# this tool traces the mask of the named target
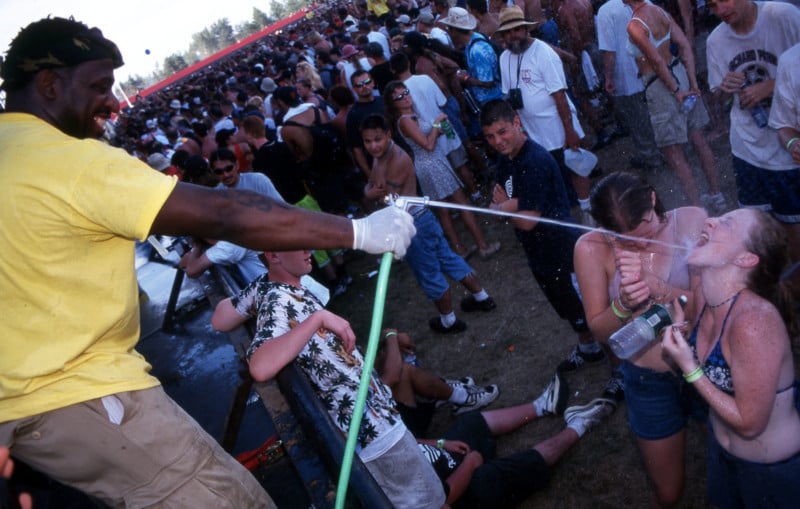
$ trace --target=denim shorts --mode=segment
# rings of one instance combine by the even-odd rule
[[[682,391],[683,380],[670,372],[658,372],[651,369],[639,367],[625,360],[621,368],[624,379],[629,425],[630,429],[637,437],[648,440],[657,440],[669,437],[679,432],[685,428],[687,420],[687,406]]]
[[[735,174],[739,205],[746,207],[757,208],[768,211],[780,222],[790,224],[800,224],[800,173],[800,168],[789,170],[768,170],[757,167],[733,155],[733,166]]]
[[[780,509],[797,507],[800,496],[800,456],[800,452],[785,460],[774,463],[756,463],[741,459],[724,450],[718,442],[711,428],[709,426],[706,468],[707,472],[707,494],[709,502],[714,506],[724,509]]]

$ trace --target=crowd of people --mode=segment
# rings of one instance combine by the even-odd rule
[[[322,6],[285,31],[267,37],[168,87],[141,97],[123,110],[110,91],[124,58],[100,30],[70,19],[50,18],[29,24],[11,43],[0,70],[7,102],[0,118],[0,228],[6,241],[0,252],[0,301],[5,314],[0,371],[0,473],[10,475],[6,454],[113,507],[175,504],[184,507],[273,507],[274,503],[258,482],[168,397],[133,348],[139,335],[135,273],[131,263],[135,240],[154,234],[192,236],[196,241],[179,266],[194,277],[216,263],[238,266],[246,283],[241,293],[219,303],[211,324],[224,332],[255,318],[257,331],[246,356],[253,380],[268,380],[293,361],[305,372],[336,426],[347,433],[364,361],[348,320],[326,309],[327,301],[348,291],[347,250],[394,254],[408,263],[419,287],[438,312],[427,323],[435,334],[459,334],[469,326],[456,316],[448,277],[468,290],[459,310],[482,315],[498,308],[467,259],[494,257],[501,246],[471,212],[390,205],[394,195],[440,200],[516,214],[510,221],[536,283],[552,307],[576,331],[577,343],[536,400],[488,411],[500,388],[476,385],[471,377],[450,381],[403,361],[414,341],[394,328],[384,331],[355,451],[395,507],[513,507],[547,482],[551,466],[625,401],[629,425],[653,488],[653,506],[679,507],[684,495],[686,425],[691,417],[708,425],[707,500],[717,507],[792,507],[800,493],[800,391],[792,348],[800,283],[788,268],[800,261],[800,9],[788,3],[712,0],[703,7],[717,17],[706,40],[705,68],[696,65],[697,24],[710,20],[687,0],[651,3],[637,0],[415,1],[372,0]],[[660,339],[629,359],[620,359],[607,347],[610,337],[656,304],[667,305],[686,295]],[[565,429],[523,451],[497,458],[494,438],[550,415],[564,415]],[[565,374],[608,359],[612,374],[598,398],[569,408]],[[727,109],[738,209],[724,194],[709,141]],[[585,149],[597,151],[629,135],[634,149],[625,167],[577,171],[570,161]],[[660,195],[635,169],[674,171],[687,205],[667,210]],[[428,437],[427,424],[437,403],[452,404],[458,417],[441,438]],[[603,228],[582,234],[539,218]],[[691,144],[705,182],[697,181],[684,149]],[[471,241],[462,241],[453,219],[460,219]],[[313,269],[327,289],[307,278]]]

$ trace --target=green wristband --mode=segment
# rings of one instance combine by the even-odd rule
[[[688,383],[693,383],[695,382],[704,376],[704,372],[702,366],[698,365],[694,370],[687,374],[683,375],[684,380]]]

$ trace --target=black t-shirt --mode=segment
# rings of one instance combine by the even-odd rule
[[[565,187],[558,164],[549,152],[529,138],[514,160],[501,156],[497,171],[497,181],[503,187],[510,198],[518,198],[518,212],[537,211],[544,217],[574,224]],[[525,251],[530,263],[541,272],[548,272],[561,268],[573,273],[573,252],[575,243],[580,235],[580,230],[566,226],[538,223],[531,231],[516,229],[515,232]]]
[[[285,143],[269,142],[261,146],[255,153],[252,163],[252,170],[267,175],[287,203],[294,204],[301,200],[307,193],[302,180],[303,176],[290,149]]]

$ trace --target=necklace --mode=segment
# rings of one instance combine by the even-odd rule
[[[632,14],[635,16],[637,11],[644,7],[648,3],[643,1],[641,5],[638,6],[634,9]]]
[[[743,290],[744,289],[741,289],[729,297],[725,299],[717,304],[713,305],[706,303],[706,307],[710,308],[711,309],[715,309],[720,307],[726,304],[731,301],[739,295]]]

